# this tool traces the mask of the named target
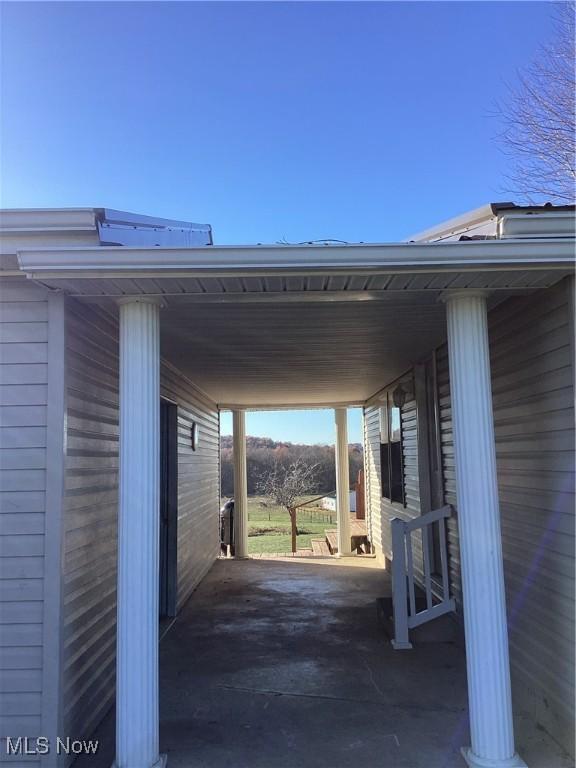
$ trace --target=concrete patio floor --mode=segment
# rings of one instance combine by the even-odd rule
[[[172,768],[357,768],[465,768],[458,748],[469,743],[464,651],[451,643],[426,644],[406,652],[393,651],[376,620],[375,599],[390,592],[386,575],[374,560],[288,559],[218,560],[164,637],[160,654],[161,679],[160,742]],[[520,716],[516,722],[518,750],[530,768],[571,768],[572,763],[538,726]],[[114,721],[112,712],[94,736],[101,740],[98,755],[77,760],[74,768],[111,768],[114,750]]]

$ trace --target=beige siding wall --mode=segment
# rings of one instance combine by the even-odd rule
[[[383,555],[386,546],[383,537],[383,519],[381,489],[380,436],[379,415],[379,409],[375,406],[364,407],[364,455],[366,478],[366,513],[367,527],[372,547],[377,555]]]
[[[118,347],[116,324],[97,310],[69,300],[66,309],[66,350],[67,436],[63,544],[63,732],[79,738],[87,736],[109,707],[113,696],[115,668],[116,555],[118,480]]]
[[[5,278],[0,287],[0,736],[38,735],[42,732],[43,620],[44,529],[45,524],[47,391],[48,387],[48,309],[47,292],[19,278]],[[25,765],[34,766],[38,761],[27,761]],[[14,766],[20,761],[14,756]]]
[[[454,451],[451,410],[447,346],[443,345],[437,352],[437,379],[440,425],[440,434],[444,499],[444,503],[452,505],[456,511],[456,484],[454,462]],[[455,513],[447,521],[448,552],[451,592],[457,603],[457,608],[460,614],[462,603],[462,589],[459,551],[457,514]]]
[[[527,709],[562,743],[573,751],[574,693],[574,443],[573,334],[568,281],[564,281],[553,288],[505,302],[490,313],[489,324],[496,447],[513,688],[517,703]],[[439,379],[443,434],[443,454],[446,501],[456,506],[454,460],[446,349],[440,351]],[[457,530],[454,520],[450,540],[453,586],[461,610]]]
[[[517,706],[528,711],[567,748],[573,750],[574,694],[574,443],[573,334],[570,286],[564,281],[553,288],[506,301],[489,314],[489,324],[495,430],[513,686]],[[445,345],[437,351],[441,439],[445,502],[454,506],[455,513],[448,523],[451,587],[461,616],[462,606],[453,439],[447,350]],[[378,423],[378,408],[365,408],[366,462],[370,485],[368,517],[375,546],[388,555],[390,547],[390,518],[398,511],[381,498]],[[412,430],[405,442],[405,452],[408,507],[400,516],[418,514],[418,502],[412,482]],[[412,410],[409,402],[403,414],[403,427],[412,427]]]
[[[63,670],[64,732],[80,737],[88,736],[112,702],[114,694],[118,472],[118,334],[116,322],[96,309],[70,300],[67,304],[67,427],[68,433],[64,536],[64,599]],[[178,607],[182,605],[214,561],[218,551],[218,415],[215,406],[207,400],[175,369],[162,364],[161,394],[178,404],[179,455],[178,462]],[[201,444],[196,452],[191,450],[190,427],[192,419],[199,424]]]
[[[219,534],[218,521],[219,499],[219,417],[214,405],[193,388],[174,368],[164,365],[162,369],[162,395],[178,403],[178,549],[177,553],[178,581],[177,609],[181,608],[212,564],[219,551]],[[193,421],[197,422],[199,433],[199,448],[194,452],[191,447],[191,426]]]

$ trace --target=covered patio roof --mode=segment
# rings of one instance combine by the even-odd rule
[[[489,291],[492,306],[517,292],[526,292],[552,285],[572,271],[573,243],[568,239],[538,238],[420,243],[336,245],[215,246],[182,248],[103,247],[24,249],[18,252],[19,269],[31,279],[83,301],[97,303],[115,315],[117,299],[129,296],[155,297],[161,301],[161,355],[181,370],[221,408],[312,407],[361,404],[425,356],[445,338],[445,310],[439,298],[444,290],[471,288]]]

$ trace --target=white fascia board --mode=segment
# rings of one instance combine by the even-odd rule
[[[218,410],[224,412],[237,410],[252,411],[282,411],[305,410],[321,410],[339,408],[359,408],[365,405],[365,401],[361,400],[348,400],[346,401],[339,401],[311,402],[280,404],[270,404],[223,403],[218,403]]]
[[[190,248],[161,248],[105,247],[22,249],[17,253],[20,270],[31,275],[77,276],[81,272],[84,277],[127,276],[136,273],[140,275],[209,274],[254,274],[309,273],[315,271],[399,271],[478,268],[563,268],[574,262],[574,240],[540,239],[529,240],[496,240],[437,243],[417,243],[328,246],[212,246]]]

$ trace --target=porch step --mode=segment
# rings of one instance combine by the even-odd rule
[[[311,539],[312,553],[317,556],[330,556],[330,550],[325,540],[321,539]]]
[[[409,631],[410,640],[414,645],[430,643],[460,643],[462,632],[453,614],[445,614],[421,625]],[[387,637],[390,641],[394,636],[393,603],[392,597],[381,597],[376,600],[377,618]],[[426,609],[426,602],[425,597],[416,596],[416,612]]]
[[[337,535],[337,530],[325,530],[326,540],[326,544],[329,550],[330,554],[337,554],[338,550]]]

